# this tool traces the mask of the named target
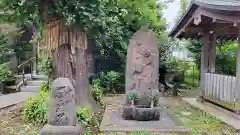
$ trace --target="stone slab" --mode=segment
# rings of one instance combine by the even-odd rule
[[[181,127],[174,118],[170,116],[164,111],[161,112],[161,116],[159,121],[142,121],[128,120],[124,120],[122,117],[122,106],[107,106],[105,110],[105,111],[102,122],[100,126],[100,131],[105,132],[135,132],[139,131],[139,132],[143,131],[152,132],[157,132],[161,133],[165,132],[175,132],[173,133],[180,132],[189,132],[190,130],[186,128]]]
[[[46,125],[41,129],[40,134],[41,135],[84,135],[84,131],[83,133],[84,129],[79,125],[73,126],[58,126]]]
[[[225,123],[229,125],[230,125],[237,130],[239,130],[240,128],[240,120],[236,118],[234,113],[219,107],[208,102],[204,102],[202,103],[198,101],[197,102],[197,98],[182,98],[182,100],[186,102],[193,107],[198,108],[201,110],[206,112],[209,113],[209,114],[214,116]]]
[[[3,94],[0,98],[0,109],[2,109],[6,107],[10,106],[26,101],[29,96],[33,96],[36,95],[36,92],[18,92],[16,93],[4,95]]]

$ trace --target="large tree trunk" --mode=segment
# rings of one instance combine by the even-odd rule
[[[65,44],[64,44],[60,46],[53,52],[53,64],[54,70],[53,77],[54,79],[60,77],[65,77],[70,79],[72,83],[74,83],[75,77],[75,68],[74,63],[75,65],[75,60],[74,60],[70,58],[75,58],[74,53],[72,53],[72,51],[69,45]]]
[[[76,49],[76,84],[76,95],[78,95],[77,99],[76,97],[76,102],[83,107],[91,107],[95,113],[96,112],[99,110],[99,107],[96,102],[93,98],[89,85],[88,73],[87,60],[87,54],[85,50],[81,49]]]
[[[53,53],[53,55],[54,75],[53,73],[54,78],[60,77],[64,77],[69,78],[75,87],[76,100],[76,104],[81,106],[82,107],[86,107],[90,108],[95,112],[99,111],[99,107],[96,102],[93,98],[90,90],[88,78],[88,72],[86,58],[86,54],[84,50],[78,48],[74,48],[67,44],[63,44],[58,47]]]

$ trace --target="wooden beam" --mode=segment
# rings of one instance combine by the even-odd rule
[[[240,17],[239,15],[235,15],[223,14],[225,13],[218,10],[215,11],[206,9],[206,8],[201,7],[201,9],[200,7],[201,15],[203,15],[214,19],[215,20],[220,20],[232,22],[240,22]]]
[[[200,13],[200,9],[199,8],[197,9],[196,10],[193,14],[191,18],[186,22],[188,23],[185,23],[183,27],[177,32],[173,38],[177,38],[181,33],[185,31],[185,29],[189,24],[193,22],[195,17],[198,16],[199,16]]]
[[[238,31],[237,28],[232,27],[230,28],[226,29],[228,28],[224,29],[220,29],[215,31],[215,32],[217,36],[226,35],[238,35]]]

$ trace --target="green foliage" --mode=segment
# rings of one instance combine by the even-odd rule
[[[91,91],[92,89],[92,96],[94,97],[95,101],[96,101],[101,105],[105,104],[104,103],[103,99],[104,97],[103,92],[103,88],[101,87],[101,83],[100,79],[94,79],[93,82],[92,87]]]
[[[222,74],[232,75],[235,76],[236,72],[236,58],[237,54],[238,46],[236,41],[232,42],[220,41],[222,42],[218,42],[217,50],[216,63],[216,72]]]
[[[48,103],[49,91],[40,91],[37,96],[33,97],[29,97],[25,103],[24,108],[24,120],[31,123],[38,124],[45,124],[47,121],[47,117]]]
[[[167,34],[164,32],[165,28],[165,22],[162,17],[163,11],[166,7],[169,1],[158,1],[157,5],[155,0],[97,0],[93,1],[71,0],[65,1],[67,0],[55,0],[55,7],[50,9],[49,8],[50,12],[55,12],[59,15],[60,19],[65,20],[68,25],[74,25],[85,31],[95,46],[96,44],[97,55],[96,53],[101,69],[103,66],[108,70],[103,70],[99,69],[98,71],[109,71],[113,70],[124,73],[125,66],[127,47],[129,40],[134,32],[140,28],[140,26],[147,25],[153,29],[159,41],[160,52],[167,52],[168,44],[164,44],[163,40],[167,40]],[[10,13],[5,15],[3,20],[18,22],[35,22],[35,24],[40,25],[40,12],[39,3],[43,1],[39,0],[15,0],[17,1],[2,0],[0,5],[2,9],[2,11],[7,12],[11,11]],[[159,58],[165,59],[165,53],[161,53],[161,57]]]
[[[191,52],[191,56],[193,59],[198,69],[200,69],[200,65],[201,61],[200,62],[201,54],[200,56],[201,53],[202,41],[196,40],[191,40],[191,45],[190,43],[187,47],[190,52]]]
[[[0,38],[0,51],[1,53],[9,51],[9,47],[8,49],[5,45],[7,42],[6,36],[5,35],[1,35]]]
[[[7,67],[5,64],[1,64],[0,67],[0,80],[1,82],[5,81],[9,79],[12,79],[13,78],[12,73]]]
[[[40,72],[41,72],[47,75],[51,75],[53,72],[53,68],[52,61],[50,57],[44,57],[40,60],[39,67]]]
[[[235,75],[236,71],[236,63],[237,49],[237,45],[236,41],[229,41],[231,42],[223,41],[217,41],[217,47],[216,64],[216,72],[221,74],[234,75]],[[192,40],[192,44],[189,44],[188,48],[191,53],[195,63],[196,64],[198,69],[200,69],[200,58],[201,60],[200,54],[202,45],[202,41]]]
[[[84,135],[94,135],[94,133],[88,128],[87,127],[84,131]]]
[[[136,90],[132,90],[127,96],[128,100],[137,100],[137,91]]]
[[[7,46],[6,44],[7,42],[6,35],[1,35],[0,38],[0,64],[2,64],[8,61],[9,59],[9,54],[14,50],[12,48]]]
[[[50,91],[48,86],[45,82],[40,88],[37,96],[29,97],[25,103],[24,108],[24,117],[23,117],[25,121],[35,124],[46,124],[47,120],[48,117],[47,117],[49,97],[50,95]],[[99,125],[98,118],[90,109],[84,108],[77,108],[77,113],[76,111],[77,119],[77,120],[81,122],[85,127],[98,127]]]
[[[172,59],[167,59],[166,65],[168,69],[170,69],[174,71],[179,71],[184,72],[190,68],[190,65],[188,61],[176,59],[177,58],[170,58]]]
[[[199,85],[199,78],[200,80],[199,75],[199,71],[195,63],[191,63],[190,66],[190,68],[185,72],[184,77],[184,82],[187,84],[192,85],[190,86],[195,86]]]
[[[100,74],[100,79],[102,82],[103,87],[107,89],[108,92],[111,92],[116,93],[115,89],[117,86],[117,84],[120,78],[120,74],[117,72],[111,71],[106,73],[102,72]]]
[[[99,126],[99,122],[97,117],[96,116],[92,111],[91,109],[85,108],[77,108],[77,120],[82,123],[84,127],[88,128],[89,127],[97,127]]]
[[[180,0],[180,9],[179,13],[176,18],[176,23],[178,23],[182,18],[185,14],[186,13],[189,0]]]
[[[49,83],[45,82],[46,83],[41,84],[39,89],[40,93],[41,91],[48,92],[50,91],[50,88]]]

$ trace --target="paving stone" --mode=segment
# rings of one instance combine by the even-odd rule
[[[15,93],[6,95],[2,95],[0,98],[0,109],[10,106],[12,106],[12,105],[20,103],[26,101],[29,96],[37,95],[36,94],[36,92],[19,92]]]

